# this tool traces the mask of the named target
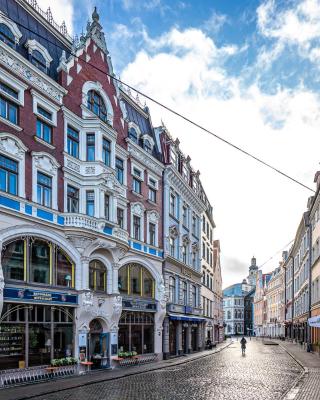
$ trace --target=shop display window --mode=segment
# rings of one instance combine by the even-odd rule
[[[10,242],[3,245],[1,258],[5,279],[10,280],[23,281],[48,285],[67,287],[74,288],[74,264],[60,247],[50,242],[32,237],[28,237]]]

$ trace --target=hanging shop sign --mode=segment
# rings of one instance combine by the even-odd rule
[[[310,327],[315,327],[320,328],[320,316],[316,316],[308,319],[308,323]]]
[[[138,299],[123,299],[122,305],[124,309],[136,311],[150,311],[155,312],[157,311],[157,307],[155,302],[150,302]]]
[[[54,303],[63,304],[78,305],[78,296],[76,295],[66,293],[58,292],[45,291],[29,289],[21,288],[14,288],[10,287],[4,289],[4,300],[10,300],[30,302],[45,303]]]

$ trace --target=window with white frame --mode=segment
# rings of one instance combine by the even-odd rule
[[[29,61],[42,72],[47,73],[48,70],[52,61],[52,58],[49,53],[47,49],[34,39],[30,40],[28,40],[25,45],[25,46],[28,50],[29,56]]]
[[[86,138],[86,160],[90,162],[95,161],[95,134],[93,133],[87,133]]]
[[[18,183],[19,179],[18,162],[10,158],[0,154],[0,190],[14,195],[18,195]]]
[[[117,223],[119,226],[119,227],[123,229],[124,227],[124,211],[123,209],[118,207],[117,210]]]
[[[148,153],[152,154],[152,146],[149,140],[147,139],[145,139],[144,142],[144,148]]]
[[[133,184],[132,189],[135,193],[141,194],[142,190],[143,172],[143,171],[138,168],[134,166],[133,165],[132,172],[133,177],[132,186]]]
[[[170,160],[172,164],[176,167],[178,167],[178,158],[177,154],[173,148],[171,148],[170,153]]]
[[[79,189],[74,187],[70,185],[67,185],[67,212],[72,213],[78,213],[79,211]]]
[[[5,70],[0,69],[0,116],[3,121],[7,121],[8,125],[13,124],[14,126],[19,125],[19,106],[24,106],[24,92],[27,88],[27,86],[19,81],[11,75],[9,75]]]
[[[176,285],[176,281],[174,277],[170,276],[169,279],[169,300],[171,303],[175,303],[175,295]]]
[[[182,260],[186,265],[187,261],[187,246],[188,245],[184,244],[182,246]]]
[[[68,154],[76,158],[79,158],[79,131],[78,131],[69,125],[67,127],[67,150]]]
[[[104,138],[103,137],[102,155],[103,161],[105,165],[110,166],[111,162],[111,143],[108,139]]]
[[[149,222],[149,244],[153,246],[157,245],[156,244],[155,242],[156,240],[156,224]]]
[[[119,183],[123,184],[124,182],[124,162],[121,158],[117,157],[116,158],[115,164],[116,172],[116,176]]]
[[[194,250],[192,252],[192,264],[193,268],[196,268],[197,264],[197,252],[198,251]]]
[[[195,214],[193,212],[192,217],[192,232],[194,236],[197,236],[197,218]]]
[[[104,203],[105,215],[105,219],[109,221],[110,219],[110,196],[109,194],[105,194],[104,199],[105,200]]]
[[[175,251],[176,253],[175,246],[175,238],[170,236],[169,240],[170,254],[173,257],[175,257]]]
[[[197,290],[196,292],[196,287],[195,285],[191,285],[191,305],[194,307],[198,306],[197,305],[196,296],[197,298],[196,294]]]
[[[33,191],[32,200],[42,205],[56,209],[58,208],[57,199],[57,191],[58,169],[60,166],[54,158],[50,154],[43,152],[32,152],[32,171]]]
[[[129,140],[130,138],[133,142],[138,143],[139,136],[136,129],[137,128],[131,127],[129,129]]]
[[[36,126],[36,136],[41,139],[48,143],[52,143],[52,127],[50,123],[49,124],[47,120],[52,121],[52,113],[49,112],[43,108],[39,106],[38,105],[37,110],[39,117],[37,117]]]
[[[140,241],[141,239],[141,218],[138,216],[134,215],[133,218],[133,238]]]
[[[157,197],[158,181],[152,177],[148,176],[148,198],[150,202],[156,203],[157,201]]]
[[[145,211],[144,207],[142,203],[136,202],[138,203],[131,203],[131,237],[132,237],[137,240],[142,241],[144,240],[144,211]]]
[[[176,217],[176,198],[175,194],[171,192],[170,195],[170,212],[171,216]]]
[[[20,39],[22,36],[22,34],[15,23],[3,13],[0,13],[0,41],[1,41],[7,45],[12,48],[15,48],[16,44],[18,44]]]
[[[188,206],[185,204],[183,204],[182,209],[182,222],[185,227],[188,227]]]
[[[86,214],[89,216],[94,217],[95,213],[95,194],[93,190],[87,190],[86,193]]]

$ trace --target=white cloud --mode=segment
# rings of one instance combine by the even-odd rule
[[[301,86],[293,90],[278,88],[274,94],[264,94],[255,82],[246,87],[242,80],[229,75],[224,63],[242,50],[232,45],[233,51],[226,50],[230,47],[218,47],[213,40],[197,29],[180,30],[176,28],[156,38],[146,38],[144,48],[121,74],[123,79],[220,135],[312,186],[313,174],[318,166],[320,138],[318,132],[320,116],[320,102],[318,96]],[[217,225],[216,238],[220,238],[224,259],[223,269],[228,273],[224,276],[224,287],[243,277],[243,267],[238,275],[232,272],[235,258],[241,265],[248,265],[253,254],[258,257],[258,262],[262,263],[282,245],[292,239],[310,193],[209,136],[149,102],[155,126],[163,119],[172,135],[180,137],[182,150],[191,156],[194,168],[201,170],[201,178],[214,210],[214,218]]]
[[[273,61],[272,56],[278,56],[284,50],[285,46],[297,46],[299,56],[308,59],[313,62],[318,62],[318,58],[315,53],[319,49],[311,50],[314,46],[319,47],[320,31],[320,4],[319,0],[302,0],[292,3],[290,2],[284,3],[273,0],[267,0],[257,8],[257,24],[260,34],[267,38],[276,40],[277,44],[275,46],[276,52],[270,53],[271,58],[270,62]],[[266,60],[269,55],[266,51],[263,55]]]
[[[48,0],[37,0],[38,5],[43,11],[47,11],[50,6],[54,21],[60,25],[64,21],[65,21],[69,34],[73,32],[73,4],[72,0],[54,0],[56,1]]]
[[[204,29],[210,33],[217,33],[222,27],[224,25],[228,22],[228,19],[226,15],[224,14],[220,14],[215,11],[214,10],[208,20],[205,21],[204,25]]]

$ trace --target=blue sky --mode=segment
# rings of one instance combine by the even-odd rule
[[[57,21],[65,19],[75,34],[82,32],[95,4],[98,9],[116,74],[129,83],[170,106],[312,187],[314,174],[319,167],[320,123],[319,75],[320,63],[320,0],[211,0],[140,0],[54,0],[37,0],[45,9],[49,4]],[[163,120],[174,138],[179,137],[182,150],[191,156],[193,168],[200,170],[203,184],[213,206],[216,227],[215,238],[221,240],[224,286],[242,280],[246,275],[252,255],[256,255],[258,264],[262,264],[293,238],[302,214],[305,210],[309,192],[209,137],[149,102],[154,126]],[[279,259],[275,257],[262,268],[266,272],[277,267]]]

